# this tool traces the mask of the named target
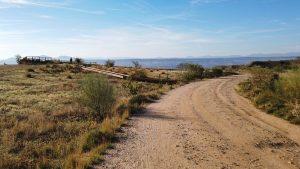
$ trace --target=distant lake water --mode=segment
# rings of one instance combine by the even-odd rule
[[[233,58],[184,58],[162,59],[119,59],[115,60],[115,65],[118,66],[133,66],[132,61],[137,61],[145,68],[159,68],[174,69],[178,65],[181,63],[188,63],[199,64],[206,68],[223,65],[237,65],[248,64],[254,61],[265,61],[272,60],[270,61],[286,60],[295,59],[295,57],[237,57]],[[95,62],[99,64],[104,64],[106,60],[86,60],[86,62]]]

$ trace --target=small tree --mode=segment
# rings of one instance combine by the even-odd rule
[[[115,61],[113,60],[108,59],[105,64],[107,67],[114,67],[115,63]]]
[[[94,118],[100,121],[104,119],[104,118],[112,115],[112,111],[113,107],[114,106],[116,101],[115,92],[114,88],[105,77],[98,75],[88,75],[88,76],[84,78],[81,88],[82,92],[82,100],[85,105],[92,110]]]
[[[22,56],[18,54],[14,57],[16,58],[16,62],[19,64],[21,64],[22,57],[20,57]]]
[[[141,68],[143,66],[137,61],[132,61],[132,65],[133,64],[135,68]]]
[[[83,64],[84,60],[83,62],[83,59],[79,58],[75,58],[75,63],[78,64]]]

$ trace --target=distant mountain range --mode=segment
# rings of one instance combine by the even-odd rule
[[[7,64],[11,65],[16,64],[18,64],[16,62],[16,58],[12,57],[13,58],[10,58],[3,60],[0,61],[0,65]]]
[[[266,54],[256,53],[258,54],[244,55],[235,55],[219,56],[215,56],[209,55],[197,57],[198,56],[189,56],[185,57],[177,58],[176,59],[183,59],[202,58],[236,58],[251,57],[255,58],[260,57],[293,57],[300,56],[300,52],[290,52],[288,53],[280,53]],[[11,57],[11,58],[0,60],[0,65],[6,64],[10,65],[17,64],[16,61],[15,57]],[[107,60],[106,59],[94,57],[87,57],[83,59],[85,60],[88,61],[103,60]],[[66,61],[70,60],[71,56],[60,56],[58,57],[53,57],[60,60]],[[133,58],[127,57],[129,58],[118,58],[114,60],[138,59],[142,59],[143,58],[131,57]],[[146,58],[149,59],[174,59],[176,58],[167,58],[158,57],[154,58]],[[71,57],[74,58],[76,57]]]

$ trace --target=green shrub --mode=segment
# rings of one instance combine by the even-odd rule
[[[79,65],[84,63],[84,60],[80,58],[75,58],[75,63]]]
[[[128,89],[131,95],[135,95],[138,94],[138,93],[142,87],[140,84],[135,82],[130,81],[128,82],[123,83],[123,87],[126,89]]]
[[[134,96],[129,100],[129,104],[131,105],[136,104],[140,105],[144,103],[148,103],[149,101],[148,97],[145,95],[142,94]]]
[[[187,64],[182,64],[178,65],[179,68],[183,70],[182,79],[183,81],[188,82],[194,80],[198,78],[203,78],[203,75],[204,69],[201,65],[195,64],[191,64],[185,63]]]
[[[136,95],[131,98],[128,103],[128,109],[129,113],[133,114],[137,114],[143,112],[144,110],[143,104],[148,103],[153,103],[154,101],[159,99],[160,95],[159,94],[151,93],[153,94],[148,94],[146,95],[142,94]]]
[[[137,61],[132,61],[132,65],[133,64],[135,68],[141,68],[143,66]]]
[[[215,77],[219,77],[223,75],[223,69],[221,68],[216,67],[212,68],[212,76]]]
[[[144,107],[142,105],[136,104],[130,104],[132,105],[128,105],[128,112],[131,114],[138,114],[144,112]]]
[[[115,105],[116,99],[115,92],[114,88],[105,77],[98,75],[88,75],[88,76],[84,78],[81,88],[82,92],[82,99],[83,103],[93,111],[93,115],[96,119],[101,120],[105,119],[104,118],[112,115],[113,107]]]
[[[138,69],[137,71],[136,69],[132,75],[133,78],[142,79],[147,78],[147,72],[143,69]]]
[[[213,77],[212,73],[210,69],[205,69],[203,72],[203,78],[212,78]]]
[[[90,131],[86,136],[84,139],[84,142],[82,146],[82,150],[83,152],[87,152],[108,140],[109,136],[98,129],[97,129]]]
[[[115,61],[113,60],[108,59],[105,64],[107,67],[114,67],[115,63]]]
[[[35,72],[35,70],[31,68],[29,68],[28,67],[27,72]]]
[[[252,77],[250,79],[251,83],[254,88],[255,92],[258,92],[270,89],[270,90],[274,90],[275,81],[278,80],[278,74],[269,69],[261,68],[256,68],[251,70]]]

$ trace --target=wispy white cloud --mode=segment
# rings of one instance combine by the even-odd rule
[[[68,4],[69,1],[55,2],[51,1],[47,1],[29,0],[0,0],[0,4],[4,5],[6,6],[2,6],[7,8],[16,7],[32,6],[41,7],[50,8],[66,10],[71,11],[83,13],[89,14],[100,15],[104,14],[104,11],[93,11],[82,9],[69,7]]]
[[[240,32],[239,34],[260,34],[269,33],[280,32],[285,30],[287,29],[281,28],[273,28],[271,29],[260,29],[245,31]]]
[[[4,36],[15,35],[21,35],[32,34],[42,32],[50,30],[48,29],[36,29],[34,30],[28,30],[26,31],[22,30],[16,31],[18,30],[13,31],[9,30],[0,30],[0,36]]]
[[[191,14],[184,12],[181,13],[175,14],[163,15],[153,16],[151,21],[155,21],[154,22],[159,21],[172,20],[183,21],[196,22],[201,23],[208,22],[202,19],[197,18],[197,16],[192,16]]]
[[[37,17],[44,19],[54,19],[54,17],[49,15],[38,15]]]
[[[201,49],[198,47],[209,45],[213,43],[217,43],[216,39],[207,38],[195,32],[180,32],[168,29],[168,28],[153,26],[155,25],[145,25],[141,24],[141,25],[134,27],[127,27],[107,29],[103,29],[87,34],[82,34],[79,36],[63,38],[58,42],[60,43],[70,45],[73,53],[74,53],[74,49],[78,54],[82,54],[93,56],[99,55],[99,53],[104,56],[125,56],[123,57],[136,56],[150,57],[161,56],[169,56],[169,57],[182,55],[183,56],[187,54],[190,55],[196,55],[197,53],[201,53]]]
[[[277,19],[272,19],[274,20],[270,20],[269,22],[274,24],[283,25],[287,25],[287,23],[281,20]]]
[[[58,2],[45,1],[29,0],[0,0],[0,3],[5,4],[10,7],[13,7],[30,6],[28,5],[33,6],[49,7],[53,7],[53,8],[57,7],[61,7],[67,4],[65,2],[61,2],[57,3]]]
[[[128,9],[134,11],[145,14],[146,13],[159,13],[159,11],[156,6],[152,5],[149,1],[145,0],[137,0],[133,1],[130,1],[122,4],[123,7]]]
[[[214,3],[218,3],[228,1],[230,0],[190,0],[190,4],[194,5],[205,4]]]

